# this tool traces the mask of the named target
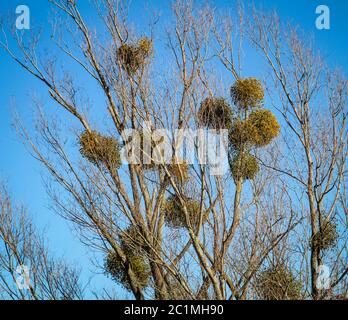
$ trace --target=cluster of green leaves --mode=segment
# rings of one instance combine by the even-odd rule
[[[198,124],[212,129],[230,129],[232,122],[232,110],[230,106],[227,101],[223,98],[210,97],[202,101],[200,108],[197,115],[198,120]]]
[[[233,157],[231,161],[232,164],[231,169],[232,174],[233,178],[237,181],[239,178],[246,179],[253,179],[255,176],[259,171],[259,166],[257,161],[254,156],[248,153],[236,153]]]
[[[153,49],[153,45],[151,40],[145,37],[140,39],[136,45],[130,44],[124,44],[119,47],[117,51],[117,56],[121,64],[122,68],[130,74],[134,73],[142,66],[143,66],[146,61],[146,59],[150,57],[152,53]]]
[[[256,147],[260,147],[265,146],[271,142],[274,138],[278,136],[280,127],[274,115],[271,111],[264,109],[258,109],[251,112],[248,117],[244,120],[237,119],[234,123],[230,131],[229,137],[231,144],[235,149],[239,149],[243,146]]]
[[[120,147],[119,142],[113,137],[103,135],[95,131],[90,132],[85,131],[79,136],[80,151],[81,155],[86,159],[92,163],[98,165],[105,166],[114,170],[116,170],[121,166]]]
[[[298,300],[302,299],[302,286],[301,282],[297,280],[293,275],[289,269],[284,266],[280,265],[281,266],[271,267],[263,271],[256,279],[256,286],[259,297],[264,300]]]
[[[236,117],[229,131],[230,153],[230,166],[233,177],[235,181],[253,179],[260,169],[256,159],[251,153],[252,148],[262,147],[268,145],[273,139],[279,135],[280,126],[274,114],[270,111],[262,108],[264,96],[264,90],[260,81],[254,78],[248,78],[246,79],[238,79],[231,88],[231,97],[238,111],[238,117]]]
[[[180,200],[177,195],[171,195],[163,202],[162,209],[165,216],[165,220],[167,225],[173,228],[178,228],[187,227],[186,217],[183,206],[181,204]],[[200,205],[199,201],[189,198],[184,199],[185,203],[190,219],[191,225],[195,227],[198,225],[199,221]]]
[[[219,129],[229,129],[230,154],[229,159],[232,175],[235,180],[242,179],[242,180],[253,179],[259,170],[259,166],[256,159],[251,153],[252,148],[265,146],[271,142],[279,133],[280,127],[274,114],[270,111],[262,108],[264,97],[264,90],[261,82],[255,78],[248,78],[244,79],[238,79],[232,86],[230,91],[232,101],[236,108],[235,114],[225,98],[211,97],[203,100],[197,114],[198,124],[208,128]]]
[[[314,246],[319,248],[322,250],[326,250],[331,248],[335,246],[337,242],[338,238],[337,226],[336,225],[333,221],[327,221],[318,233],[314,235],[313,240],[313,242]]]
[[[137,280],[137,285],[142,288],[144,288],[149,284],[150,274],[150,268],[149,263],[144,253],[144,249],[146,245],[144,239],[142,239],[139,232],[134,225],[125,231],[120,235],[121,247],[126,256],[128,262]],[[109,250],[105,263],[105,268],[115,281],[122,284],[127,290],[131,290],[131,288],[127,273],[127,268],[123,263],[121,257],[113,250]]]
[[[261,107],[263,102],[264,96],[264,90],[262,84],[258,79],[254,78],[247,78],[245,79],[238,79],[232,86],[230,91],[232,99],[234,103],[238,108],[242,108],[246,110],[250,108]]]

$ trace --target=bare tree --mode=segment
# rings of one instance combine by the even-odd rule
[[[310,245],[310,272],[311,278],[310,291],[314,299],[318,299],[328,294],[342,281],[347,273],[347,259],[346,244],[347,240],[346,225],[344,218],[344,211],[339,200],[343,197],[342,193],[345,188],[346,176],[347,142],[347,80],[337,71],[331,69],[327,66],[308,40],[289,25],[285,26],[280,23],[276,14],[269,16],[255,10],[248,29],[251,40],[268,63],[273,81],[270,85],[272,102],[282,116],[287,127],[283,134],[284,146],[284,155],[276,166],[265,162],[264,165],[289,178],[289,184],[297,185],[294,196],[303,201],[303,210],[308,213],[310,236],[304,240]],[[324,263],[330,265],[333,281],[329,290],[320,290],[318,283],[319,269]],[[330,257],[330,249],[334,249],[336,244],[335,258]],[[306,195],[302,198],[303,191]]]
[[[58,213],[71,222],[80,232],[82,241],[92,249],[102,252],[106,259],[100,264],[109,275],[133,294],[136,299],[243,299],[260,297],[258,281],[265,268],[281,265],[284,271],[292,268],[296,257],[296,239],[304,218],[302,202],[296,200],[289,184],[280,173],[284,173],[282,155],[273,145],[281,127],[272,111],[263,108],[265,95],[273,97],[273,90],[254,77],[246,78],[242,71],[244,38],[243,15],[219,19],[212,7],[195,8],[191,2],[177,1],[172,6],[173,15],[165,32],[156,30],[158,20],[152,21],[147,34],[131,30],[127,16],[127,8],[122,1],[110,0],[94,1],[100,24],[97,30],[87,24],[75,1],[51,0],[52,7],[56,10],[52,38],[59,58],[42,57],[37,36],[27,39],[15,31],[16,49],[12,49],[5,30],[0,44],[15,61],[41,82],[48,93],[54,109],[50,111],[41,101],[35,100],[38,112],[36,129],[37,135],[33,135],[18,118],[16,124],[19,133],[34,155],[49,172],[47,187]],[[322,196],[332,201],[333,209],[340,200],[343,206],[346,202],[340,186],[344,181],[345,135],[335,126],[344,104],[343,99],[339,105],[330,107],[335,125],[332,129],[336,150],[326,145],[326,152],[317,153],[323,164],[305,185],[320,215],[313,211],[315,225],[322,216],[321,228],[329,221],[335,209],[325,212]],[[185,137],[184,128],[194,135],[207,129],[216,129],[229,156],[228,171],[225,175],[214,175],[214,165],[198,162],[188,163],[178,149],[184,138],[194,139],[194,152],[201,152],[199,138]],[[308,122],[308,99],[319,87],[306,85],[300,112],[300,120]],[[304,297],[304,290],[284,290],[280,281],[281,298]],[[299,271],[284,278],[306,281]],[[123,165],[120,158],[124,146],[126,159],[136,160]],[[334,152],[334,163],[328,167],[323,163],[328,161],[330,152]],[[313,143],[307,134],[301,138],[310,149]],[[304,177],[287,172],[298,183],[304,181]],[[332,104],[336,93],[343,97],[344,91],[331,91]],[[164,161],[168,150],[172,150],[170,163]],[[326,195],[332,192],[334,184],[338,199]],[[312,250],[317,263],[321,251]],[[69,72],[70,68],[77,68],[79,75]],[[93,92],[82,89],[83,85],[93,88]],[[313,229],[312,246],[318,229]],[[59,113],[62,109],[65,113],[62,122]],[[324,178],[321,189],[315,185]],[[260,47],[266,41],[263,37],[259,42]],[[299,52],[288,50],[301,58]]]
[[[83,298],[83,290],[80,282],[78,270],[67,265],[63,260],[52,257],[49,253],[42,237],[37,231],[23,207],[15,205],[4,185],[1,185],[0,192],[0,299],[28,300],[58,300],[65,299],[70,300]]]

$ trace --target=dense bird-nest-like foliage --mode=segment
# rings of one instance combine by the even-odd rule
[[[166,199],[162,207],[165,217],[165,221],[169,227],[176,228],[187,227],[186,218],[183,206],[181,204],[179,199],[176,195],[172,195],[167,199]],[[199,201],[188,198],[184,201],[186,205],[190,219],[191,224],[193,227],[197,227],[199,222],[200,209],[200,205]]]
[[[207,98],[202,101],[200,108],[197,115],[199,125],[201,125],[213,129],[228,129],[231,127],[232,119],[232,110],[230,106],[227,101],[223,98]]]
[[[133,73],[137,71],[141,66],[143,66],[146,61],[146,59],[150,57],[151,53],[152,53],[153,47],[152,41],[145,37],[140,39],[136,45],[124,44],[119,47],[117,51],[117,56],[123,68],[129,73]]]
[[[130,249],[128,250],[124,248],[123,249],[127,257],[127,259],[135,276],[137,280],[137,285],[142,288],[146,287],[148,285],[150,276],[150,270],[149,265],[143,256],[137,254]],[[115,281],[123,285],[127,290],[131,290],[131,288],[127,273],[127,270],[123,263],[121,259],[115,251],[111,250],[108,254],[106,258],[105,267],[107,271],[112,277]]]
[[[268,110],[264,109],[259,109],[251,112],[247,121],[249,124],[249,126],[255,128],[252,131],[254,135],[250,138],[255,145],[259,147],[264,146],[270,143],[274,138],[278,136],[280,128],[280,126],[276,118],[272,112]]]
[[[153,50],[153,44],[151,40],[145,37],[142,37],[138,42],[138,48],[142,53],[143,55],[149,57]]]
[[[256,280],[256,285],[258,293],[260,298],[264,300],[298,300],[302,299],[302,285],[300,281],[297,281],[289,269],[283,266],[279,266],[277,267],[272,267],[262,272]]]
[[[252,123],[246,120],[244,121],[237,119],[233,124],[229,132],[229,140],[231,144],[232,147],[236,150],[240,150],[242,146],[250,145],[254,144],[253,143],[254,138],[258,135],[257,130],[252,124]]]
[[[313,240],[314,246],[315,246],[323,250],[326,250],[331,248],[335,246],[337,242],[338,236],[337,228],[335,223],[331,221],[329,221],[325,223],[325,224],[321,229],[315,236],[314,234]]]
[[[249,180],[254,178],[259,171],[259,166],[257,161],[255,157],[248,153],[243,152],[245,153],[237,153],[235,154],[229,159],[232,175],[235,181],[237,181],[241,178],[243,180]]]
[[[145,255],[146,241],[144,237],[142,237],[140,230],[135,226],[131,226],[124,231],[120,233],[121,247],[134,273],[138,283],[137,284],[142,288],[146,287],[148,284],[150,276],[150,267]],[[110,250],[106,258],[105,265],[106,270],[112,277],[116,281],[122,284],[126,289],[130,290],[130,285],[127,273],[127,269],[122,262],[122,260],[114,250]]]
[[[229,163],[234,181],[253,179],[259,170],[259,166],[255,157],[250,154],[250,150],[254,147],[261,147],[270,143],[279,133],[280,127],[275,117],[271,111],[264,109],[259,109],[253,110],[249,113],[249,108],[259,107],[263,104],[264,92],[261,82],[254,78],[237,80],[231,89],[231,95],[234,102],[238,107],[243,109],[244,119],[238,118],[234,120],[229,131],[230,153]]]
[[[257,107],[261,105],[263,101],[264,97],[264,90],[261,82],[255,78],[247,78],[245,79],[238,79],[233,85],[230,91],[232,99],[236,106],[240,108],[245,109]]]
[[[260,109],[252,112],[246,120],[242,121],[238,119],[233,124],[229,132],[229,139],[231,144],[235,149],[239,150],[243,146],[247,145],[250,146],[261,147],[266,145],[270,143],[274,138],[278,136],[280,128],[276,118],[271,111],[264,109]]]
[[[90,132],[84,131],[80,136],[79,140],[80,148],[80,152],[82,156],[92,163],[96,165],[103,165],[109,168],[114,170],[118,169],[121,165],[120,146],[117,140],[113,137],[105,136],[95,131]]]

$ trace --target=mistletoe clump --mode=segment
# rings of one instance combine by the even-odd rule
[[[113,137],[105,136],[95,131],[90,132],[86,131],[81,134],[79,138],[80,150],[81,155],[86,159],[92,163],[96,165],[104,165],[110,168],[114,169],[118,169],[121,165],[120,146],[117,140]]]
[[[153,45],[151,40],[145,37],[140,39],[136,45],[126,44],[121,45],[117,51],[117,56],[122,66],[127,72],[131,74],[136,72],[146,62],[147,58],[149,58],[151,54],[153,49]]]
[[[242,109],[254,108],[262,105],[264,97],[264,90],[261,82],[255,78],[247,78],[245,79],[238,79],[231,88],[230,92],[232,99],[236,106]]]
[[[259,170],[259,166],[255,157],[251,155],[252,149],[262,147],[267,145],[275,138],[279,135],[280,127],[276,118],[271,111],[261,108],[264,97],[264,91],[261,82],[254,78],[248,78],[246,79],[238,79],[231,88],[231,96],[234,103],[238,110],[238,116],[234,120],[229,131],[230,153],[229,158],[229,162],[233,178],[237,181],[244,180],[253,179]]]
[[[259,110],[252,111],[246,120],[236,119],[231,128],[229,134],[229,139],[231,144],[235,149],[239,149],[240,146],[258,147],[262,147],[268,144],[275,138],[279,135],[280,126],[276,118],[271,111],[264,109],[257,109]]]
[[[178,228],[187,227],[186,218],[183,206],[182,206],[178,196],[174,195],[170,195],[168,199],[166,199],[163,205],[163,211],[165,216],[165,220],[168,226],[174,228]],[[191,199],[187,197],[184,200],[190,219],[191,223],[194,227],[198,226],[199,221],[200,209],[200,205],[199,201]]]
[[[150,277],[150,267],[145,254],[146,242],[139,230],[136,226],[132,225],[120,234],[121,247],[136,278],[137,284],[141,289],[148,285]],[[123,263],[121,258],[114,250],[110,250],[106,258],[105,265],[105,269],[112,277],[116,281],[122,284],[126,289],[130,290],[131,288],[126,267]]]
[[[249,180],[254,178],[259,171],[259,166],[257,161],[255,157],[248,153],[237,153],[237,154],[233,156],[230,160],[230,165],[232,173],[232,175],[235,181],[237,181],[240,179],[245,180]]]
[[[262,272],[260,276],[256,280],[256,285],[260,298],[264,300],[300,300],[302,297],[301,290],[302,292],[302,285],[300,281],[297,281],[289,269],[283,266],[279,266],[277,267],[271,267]]]
[[[326,250],[331,248],[335,246],[337,242],[338,236],[337,227],[335,223],[331,221],[329,221],[325,223],[325,224],[318,233],[314,235],[313,240],[314,246],[315,246],[323,250]]]
[[[131,286],[128,278],[126,266],[123,264],[122,260],[116,252],[112,250],[110,250],[106,258],[105,267],[107,271],[112,277],[115,281],[122,284],[127,290],[131,290]],[[126,250],[124,249],[127,259],[136,278],[137,284],[140,288],[144,288],[148,285],[150,276],[150,269],[148,264],[143,257],[136,254],[131,250]]]
[[[153,44],[151,40],[145,37],[142,37],[138,42],[138,50],[146,57],[150,56],[153,50]]]
[[[250,131],[254,134],[250,138],[251,140],[257,147],[264,146],[270,143],[273,139],[279,135],[280,126],[276,118],[272,112],[268,110],[264,109],[260,109],[252,112],[249,116],[247,121],[250,127],[254,128]]]
[[[252,146],[254,140],[257,135],[258,135],[257,130],[252,124],[250,121],[244,120],[236,119],[233,124],[229,132],[229,140],[234,150],[240,150],[242,146]]]
[[[211,97],[213,98],[207,98],[202,101],[200,108],[198,112],[198,123],[203,126],[213,129],[229,129],[231,125],[232,121],[232,110],[230,106],[224,98],[217,98]]]

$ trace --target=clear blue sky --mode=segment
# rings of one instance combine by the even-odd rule
[[[85,280],[92,274],[87,269],[93,270],[93,266],[89,262],[89,256],[86,248],[79,244],[78,240],[65,221],[58,217],[48,209],[49,203],[41,178],[42,168],[29,154],[18,139],[11,125],[11,100],[15,101],[16,106],[27,123],[30,126],[32,104],[29,95],[34,92],[42,93],[42,86],[30,76],[22,71],[18,65],[11,61],[4,51],[0,50],[0,153],[0,179],[4,179],[9,182],[10,189],[18,201],[26,205],[35,218],[40,227],[47,227],[47,234],[51,247],[56,254],[62,255],[86,268],[83,274]],[[267,10],[275,9],[282,20],[290,20],[301,27],[309,34],[314,34],[317,46],[327,58],[328,64],[341,66],[346,74],[348,70],[348,38],[347,34],[348,26],[348,1],[344,0],[254,0],[255,5]],[[31,13],[31,25],[33,32],[41,26],[48,30],[49,5],[47,0],[0,0],[0,15],[14,14],[17,5],[22,4],[29,6]],[[170,2],[164,0],[148,1],[148,6],[145,1],[133,0],[131,8],[131,18],[135,25],[141,26],[146,16],[151,10],[144,10],[149,7],[157,11],[167,12]],[[319,31],[315,28],[315,7],[321,4],[327,4],[331,11],[331,30]],[[232,0],[220,1],[214,1],[214,6],[226,10],[234,10],[236,1]],[[83,8],[82,12],[93,15],[94,11],[92,11],[88,0],[79,0]],[[93,280],[94,285],[111,285],[110,281],[105,280],[104,276],[100,275]],[[161,19],[165,22],[166,14],[162,14]],[[255,66],[259,63],[254,61]]]

